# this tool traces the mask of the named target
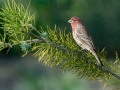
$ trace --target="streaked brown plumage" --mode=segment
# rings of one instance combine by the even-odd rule
[[[72,31],[72,35],[77,44],[83,48],[84,49],[88,50],[89,51],[94,55],[100,66],[103,66],[102,62],[101,62],[96,53],[94,49],[95,49],[93,42],[87,31],[83,25],[81,20],[77,17],[73,16],[75,17],[73,17],[67,22],[71,23]]]

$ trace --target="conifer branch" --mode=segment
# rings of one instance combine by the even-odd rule
[[[116,74],[108,68],[107,68],[104,66],[100,66],[96,64],[91,61],[88,63],[90,63],[95,66],[99,69],[103,69],[105,71],[109,73],[113,76],[120,80],[120,76]],[[67,52],[71,53],[75,55],[73,51],[71,50],[69,50],[69,49],[54,43],[50,41],[47,41],[41,38],[44,42],[48,43],[54,47],[55,47],[64,51]],[[32,29],[35,29],[35,31],[38,31],[37,28],[33,27],[33,25],[31,25]],[[78,54],[78,58],[82,58],[79,56]],[[34,34],[30,34],[33,35],[34,37]],[[36,34],[35,36],[37,37]],[[37,39],[39,39],[38,37]],[[87,59],[86,61],[88,61]],[[41,35],[41,34],[40,33],[40,35]]]
[[[43,40],[38,39],[35,39],[31,40],[19,41],[19,43],[10,43],[0,42],[0,46],[1,45],[4,47],[2,49],[8,48],[12,48],[12,47],[20,44],[24,42],[25,43],[33,44],[36,43],[42,42]]]
[[[120,80],[120,76],[115,73],[104,66],[102,67],[101,68],[108,72],[113,76]]]

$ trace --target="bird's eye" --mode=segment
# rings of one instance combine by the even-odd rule
[[[75,21],[77,20],[72,20]]]

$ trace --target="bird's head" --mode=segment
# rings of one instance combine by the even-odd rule
[[[73,30],[74,28],[75,27],[79,25],[82,25],[82,23],[80,19],[77,17],[75,16],[71,18],[68,22],[71,24],[72,28]]]
[[[71,18],[68,22],[71,23],[72,26],[72,24],[77,25],[78,23],[81,24],[82,24],[81,20],[77,17],[75,16]]]

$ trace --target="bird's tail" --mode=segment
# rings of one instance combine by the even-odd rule
[[[90,52],[94,55],[100,66],[104,66],[103,65],[101,61],[98,57],[95,51],[93,50]]]

